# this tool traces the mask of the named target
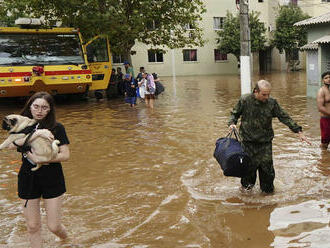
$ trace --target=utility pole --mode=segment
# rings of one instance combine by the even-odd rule
[[[239,6],[240,12],[240,40],[241,44],[240,49],[241,47],[240,58],[240,65],[241,85],[241,95],[246,94],[251,92],[251,51],[250,30],[249,25],[248,0],[240,0]]]

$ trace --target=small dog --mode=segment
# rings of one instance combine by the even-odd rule
[[[7,139],[0,145],[0,150],[6,148],[17,139],[27,138],[28,134],[21,132],[25,129],[34,125],[36,121],[27,117],[19,115],[12,114],[5,117],[3,120],[2,128],[8,131],[9,135]],[[33,140],[26,143],[31,147],[31,151],[37,156],[41,158],[45,161],[49,161],[54,158],[59,151],[58,144],[61,142],[57,140],[51,141],[43,137],[39,136]],[[38,165],[30,170],[34,171],[38,170],[43,164],[37,164]]]

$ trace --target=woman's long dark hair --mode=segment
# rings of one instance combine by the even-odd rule
[[[52,96],[49,93],[45,92],[38,92],[34,94],[33,94],[26,103],[24,107],[21,112],[21,115],[26,116],[32,119],[33,117],[31,111],[31,106],[34,101],[39,98],[41,98],[47,101],[50,107],[50,109],[47,115],[38,123],[40,123],[42,128],[46,128],[50,130],[51,130],[55,127],[56,123],[55,108],[54,100]]]

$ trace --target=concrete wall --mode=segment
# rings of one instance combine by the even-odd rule
[[[307,69],[306,73],[307,75],[307,96],[315,98],[318,90],[320,86],[320,82],[319,77],[320,77],[319,68],[319,59],[318,50],[308,50],[310,51],[306,51],[307,55],[307,61],[306,59]]]
[[[321,15],[326,13],[330,11],[330,2],[321,2],[321,0],[298,0],[298,6],[302,8],[303,11],[313,17]]]
[[[307,31],[308,31],[307,39],[309,43],[322,37],[330,34],[330,25],[328,22],[327,24],[323,24],[311,25],[309,26]]]
[[[217,34],[213,27],[213,17],[225,17],[227,11],[234,14],[238,13],[234,0],[203,0],[206,6],[207,12],[203,15],[203,19],[201,25],[204,31],[204,37],[207,41],[204,47],[196,47],[192,49],[197,49],[197,62],[184,62],[183,59],[182,49],[169,50],[165,47],[164,61],[160,63],[148,63],[148,50],[150,47],[138,42],[133,48],[137,55],[132,55],[132,62],[136,75],[140,66],[144,66],[148,72],[156,72],[161,76],[171,76],[175,70],[176,75],[189,75],[232,74],[239,73],[237,66],[237,59],[232,55],[228,55],[228,61],[215,61],[214,56],[214,51],[217,47],[216,40]],[[260,20],[264,23],[267,30],[267,38],[271,38],[275,29],[275,21],[279,4],[286,4],[287,0],[266,0],[260,4],[257,0],[249,0],[249,11],[254,10],[260,12]],[[299,0],[298,5],[300,4],[304,11],[314,16],[314,13],[325,12],[330,9],[321,8],[330,3],[320,3],[320,0]],[[272,51],[272,70],[287,70],[287,64],[285,60],[285,54],[280,54],[275,47]],[[253,54],[253,69],[256,74],[259,69],[258,55]],[[304,69],[305,55],[301,53],[301,64]],[[318,1],[318,4],[313,3],[307,5],[311,1]],[[122,66],[119,64],[114,64],[113,67]]]
[[[204,3],[206,6],[207,12],[203,15],[203,19],[201,26],[204,32],[204,37],[207,41],[203,47],[196,47],[191,49],[197,49],[197,62],[184,62],[183,59],[182,49],[176,49],[173,51],[163,47],[166,51],[164,55],[164,62],[160,63],[149,63],[148,61],[147,52],[150,47],[138,42],[133,48],[136,53],[137,54],[132,56],[132,62],[136,73],[140,66],[144,66],[148,72],[156,72],[161,76],[171,76],[174,70],[177,75],[193,75],[228,74],[234,74],[239,73],[237,66],[237,61],[235,57],[229,54],[227,61],[215,61],[214,56],[214,51],[217,47],[216,40],[218,36],[213,27],[213,17],[225,17],[227,12],[228,11],[234,14],[239,13],[234,0],[205,0]],[[267,32],[267,37],[271,37],[272,32],[275,26],[275,14],[274,7],[278,5],[278,0],[272,1],[264,1],[262,4],[257,1],[249,1],[250,5],[250,12],[252,9],[261,13],[260,18],[263,23],[264,21]],[[259,58],[258,54],[253,54],[253,69],[256,74],[259,70]],[[173,71],[173,57],[175,62],[175,68]],[[114,68],[122,65],[114,64]]]
[[[207,11],[203,16],[203,22],[199,24],[203,29],[206,42],[203,47],[196,47],[171,50],[164,48],[167,52],[164,56],[164,61],[161,63],[149,63],[148,61],[147,52],[149,47],[141,43],[137,43],[133,48],[137,53],[132,57],[133,65],[136,71],[140,66],[144,66],[148,72],[156,72],[162,76],[171,76],[175,70],[176,75],[187,75],[220,74],[233,74],[238,73],[236,58],[232,55],[228,55],[228,61],[215,61],[214,56],[214,51],[217,47],[216,40],[218,36],[213,27],[213,17],[225,17],[227,10],[233,13],[238,11],[233,1],[229,0],[222,0],[220,5],[219,0],[209,0],[205,2]],[[183,49],[197,49],[197,61],[191,62],[187,62],[183,61]],[[175,64],[175,68],[173,71],[173,60]]]
[[[325,71],[330,70],[330,44],[320,44],[318,50],[307,51],[306,69],[307,79],[307,96],[312,97],[316,97],[317,92],[321,84],[321,74]],[[318,39],[326,35],[330,34],[330,27],[329,23],[327,24],[323,24],[313,25],[309,26],[307,38],[309,43]]]

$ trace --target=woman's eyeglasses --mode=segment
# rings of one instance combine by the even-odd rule
[[[41,106],[36,104],[32,104],[31,107],[35,110],[37,110],[48,111],[50,108],[51,107],[43,105]]]

